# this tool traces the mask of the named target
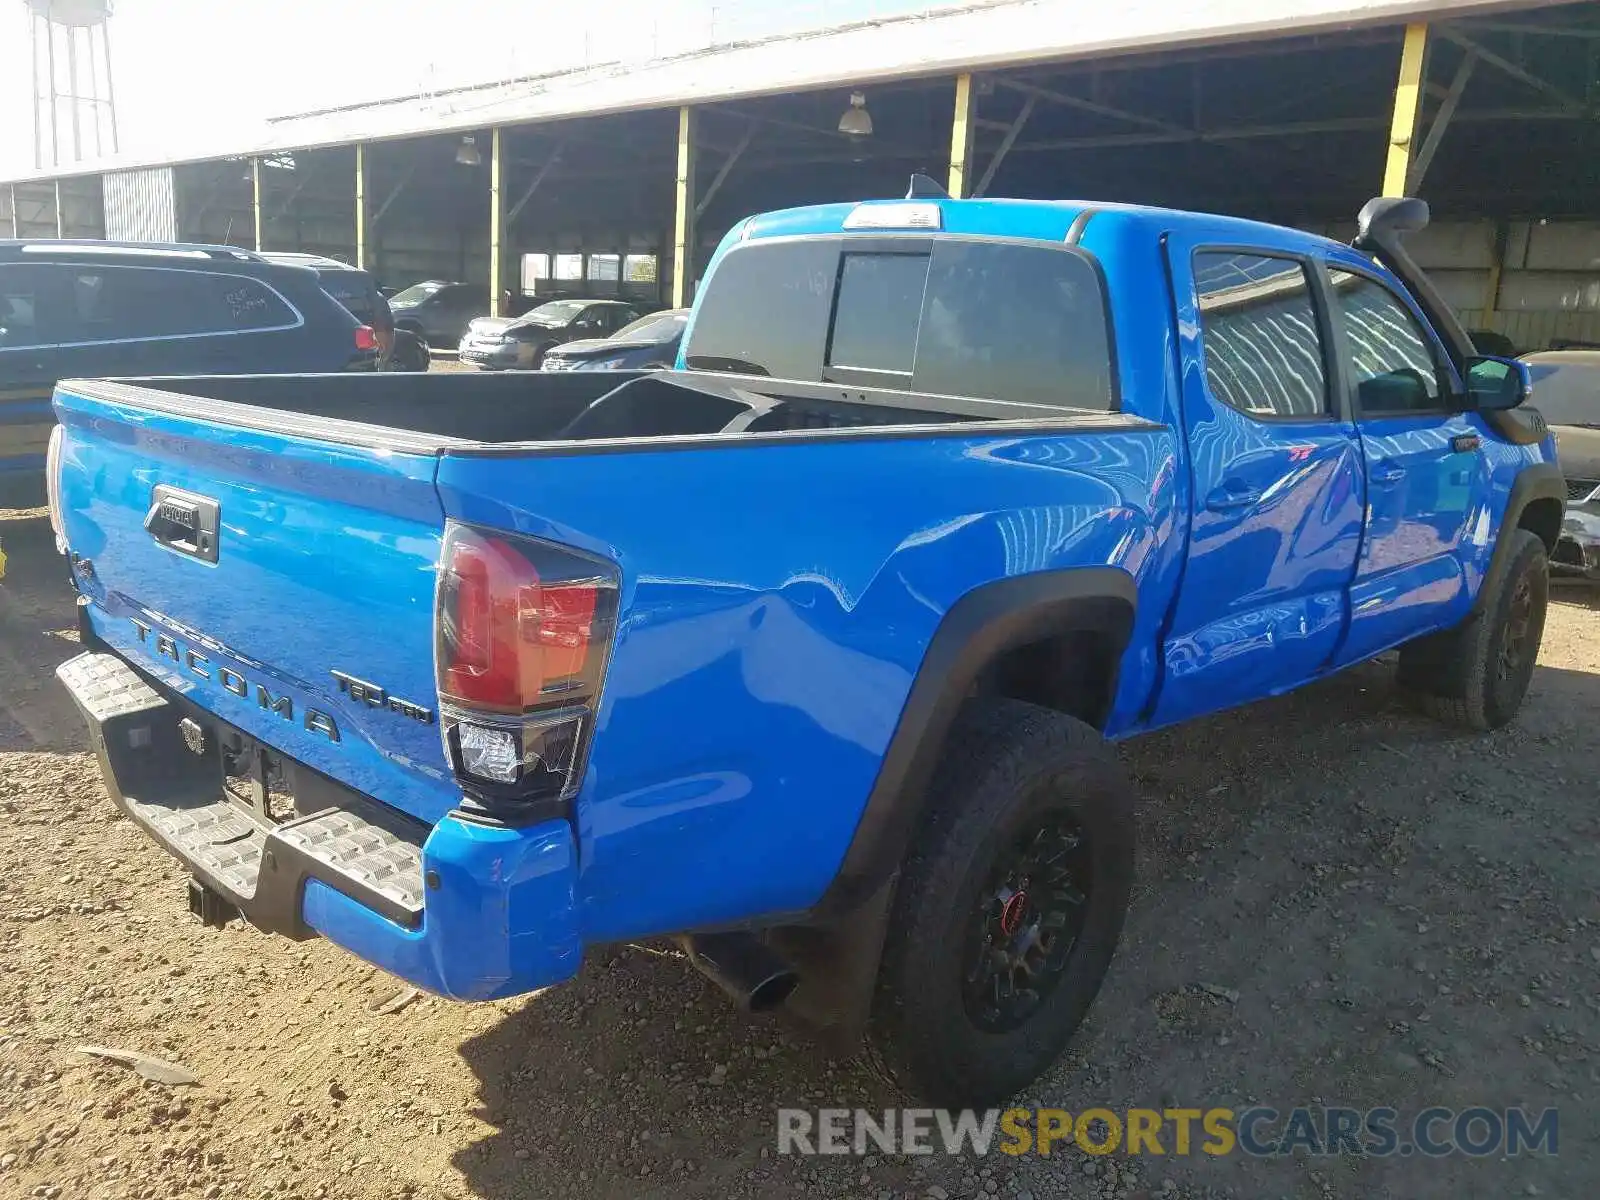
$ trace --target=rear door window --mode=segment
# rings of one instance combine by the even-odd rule
[[[726,254],[704,292],[685,360],[689,368],[759,374],[805,381],[832,381],[1048,407],[1107,409],[1115,405],[1113,355],[1102,282],[1091,258],[1079,251],[1047,244],[947,238],[818,238],[745,244]]]
[[[796,380],[818,380],[839,256],[837,239],[808,239],[744,245],[724,256],[702,294],[685,363],[692,369],[730,372]]]
[[[920,328],[915,374],[916,391],[985,398],[1008,402],[1105,410],[1114,407],[1111,341],[1101,280],[1090,258],[1077,252],[1039,244],[939,241],[933,252]]]
[[[1193,259],[1206,383],[1213,398],[1255,418],[1317,418],[1329,415],[1330,408],[1322,340],[1306,266],[1300,260],[1236,251],[1201,251]]]
[[[293,327],[301,321],[298,313],[275,291],[257,279],[214,272],[115,266],[85,266],[72,268],[68,282],[68,342],[94,342],[252,332]]]
[[[49,308],[48,291],[53,268],[34,264],[0,265],[0,350],[46,345],[58,340],[49,324],[48,315]]]

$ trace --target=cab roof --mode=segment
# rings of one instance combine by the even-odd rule
[[[803,207],[766,213],[750,218],[738,235],[741,240],[834,234],[952,234],[1033,239],[1056,242],[1074,240],[1092,226],[1115,225],[1115,234],[1142,234],[1154,240],[1169,232],[1185,232],[1210,239],[1308,252],[1346,246],[1333,240],[1290,228],[1246,219],[1174,209],[1105,202],[915,197],[901,200],[874,200]]]

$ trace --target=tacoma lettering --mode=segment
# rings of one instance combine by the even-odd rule
[[[196,677],[220,683],[223,689],[237,697],[248,699],[253,685],[241,674],[229,668],[218,666],[212,675],[210,658],[204,653],[188,646],[172,636],[156,632],[148,625],[136,619],[130,619],[140,643],[153,644],[156,654],[186,668]],[[290,695],[274,695],[266,685],[253,684],[256,703],[261,710],[274,713],[284,720],[293,722],[296,718],[294,702]],[[332,715],[308,707],[299,719],[306,731],[319,733],[335,744],[341,741],[341,734]],[[378,688],[379,700],[363,697],[367,703],[406,711],[395,706],[408,703],[388,698]],[[432,715],[431,712],[413,718],[431,723]]]

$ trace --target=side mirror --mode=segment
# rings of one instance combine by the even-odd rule
[[[1504,411],[1516,408],[1528,399],[1532,391],[1531,375],[1526,364],[1518,360],[1486,356],[1469,359],[1466,365],[1466,401],[1468,409],[1476,411]]]

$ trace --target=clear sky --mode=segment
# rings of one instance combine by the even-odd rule
[[[175,156],[228,144],[230,133],[280,114],[597,62],[643,58],[737,38],[946,6],[956,0],[362,0],[115,0],[110,33],[122,151],[141,156]],[[0,0],[0,175],[33,167],[29,22],[24,0]]]

